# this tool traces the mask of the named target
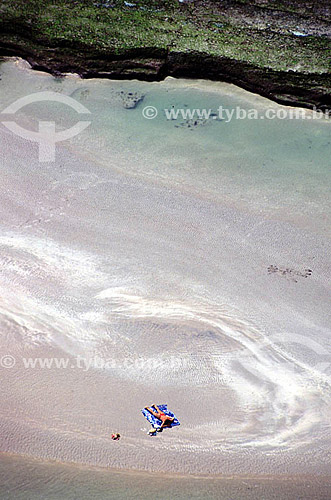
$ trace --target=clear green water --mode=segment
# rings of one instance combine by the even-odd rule
[[[168,186],[176,186],[189,191],[256,214],[263,213],[268,216],[304,226],[311,223],[323,233],[328,230],[329,220],[325,210],[331,183],[330,157],[331,151],[330,129],[331,120],[291,119],[233,119],[229,122],[210,119],[205,124],[192,129],[182,126],[183,119],[166,120],[164,109],[212,109],[215,113],[220,106],[230,111],[240,108],[247,111],[254,108],[261,115],[270,107],[279,110],[281,106],[232,86],[215,83],[168,79],[162,83],[129,82],[117,82],[97,79],[85,81],[77,78],[55,79],[48,75],[21,71],[22,78],[17,78],[17,68],[11,63],[4,63],[2,67],[2,87],[9,89],[0,95],[0,110],[22,95],[47,90],[71,96],[91,111],[91,127],[70,141],[73,148],[86,158],[129,175]],[[30,105],[15,115],[20,119],[31,119],[36,128],[38,119],[48,119],[52,116],[60,129],[76,123],[78,114],[61,104],[43,103]],[[124,109],[118,94],[122,92],[139,92],[145,99],[134,109]],[[142,113],[145,106],[154,106],[158,112],[157,118],[149,120],[144,118]]]
[[[121,365],[95,385],[92,371],[85,382],[79,374],[14,373],[5,377],[0,435],[1,449],[64,461],[134,468],[149,453],[173,453],[160,469],[223,473],[310,473],[324,474],[328,467],[330,398],[330,365],[321,365],[318,355],[327,353],[330,332],[327,325],[329,310],[327,236],[331,225],[328,204],[330,181],[330,123],[294,120],[211,122],[192,130],[165,119],[161,110],[170,106],[215,109],[222,106],[263,109],[275,105],[234,88],[210,83],[181,81],[152,84],[137,82],[83,81],[72,77],[60,80],[21,68],[12,62],[1,65],[0,110],[27,93],[50,90],[74,97],[90,109],[92,125],[85,132],[58,147],[56,164],[39,165],[36,147],[1,130],[1,200],[1,273],[0,277],[1,347],[19,359],[22,347],[35,355],[43,341],[71,353],[119,358],[126,354],[152,360],[164,353],[189,361],[187,368],[176,371],[165,366],[156,375],[151,368],[126,370]],[[163,476],[95,470],[2,457],[0,498],[228,498],[314,498],[309,490],[314,481],[172,478]],[[183,424],[173,433],[152,442],[145,431],[139,409],[161,395],[165,402],[170,400]],[[34,104],[17,113],[17,121],[30,130],[39,120],[53,118],[60,129],[76,123],[77,115],[51,102],[48,106]],[[120,90],[145,93],[144,101],[134,109],[124,109],[117,97]],[[116,452],[110,452],[109,431],[115,425],[125,437]],[[142,118],[142,109],[146,104],[158,107],[159,115],[154,121]],[[293,275],[267,274],[270,264],[299,272]],[[261,348],[265,339],[276,335],[276,346]],[[118,389],[112,406],[103,393],[109,394]],[[299,276],[308,267],[313,269],[312,277]],[[156,469],[147,459],[141,467]],[[122,418],[129,403],[130,417]]]

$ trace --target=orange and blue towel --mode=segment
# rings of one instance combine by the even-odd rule
[[[162,423],[162,421],[158,419],[154,416],[147,410],[145,409],[141,409],[142,413],[144,416],[151,424],[155,429],[160,427]],[[161,405],[157,405],[161,411],[165,413],[167,415],[174,418],[174,420],[170,425],[170,427],[172,427],[180,425],[180,423],[176,417],[172,412],[168,410],[167,405],[168,404],[159,404]]]

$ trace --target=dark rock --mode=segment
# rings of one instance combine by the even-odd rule
[[[133,109],[143,100],[145,96],[144,95],[137,92],[133,93],[131,92],[125,93],[124,91],[120,91],[118,94],[121,100],[122,104],[125,109]]]
[[[70,72],[77,73],[83,78],[108,78],[122,80],[135,79],[149,81],[160,81],[169,76],[180,78],[201,78],[232,83],[249,91],[256,93],[280,103],[318,109],[325,112],[331,109],[331,96],[329,90],[331,83],[329,73],[301,73],[297,71],[277,71],[266,67],[262,68],[246,62],[234,60],[226,57],[216,56],[197,52],[183,53],[163,49],[149,48],[141,48],[126,50],[121,53],[103,53],[93,48],[72,44],[69,51],[67,46],[61,47],[61,43],[51,49],[35,41],[31,47],[24,36],[21,41],[13,42],[0,40],[0,56],[19,56],[27,60],[34,69],[45,71],[57,76]]]

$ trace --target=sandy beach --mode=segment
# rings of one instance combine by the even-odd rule
[[[258,498],[268,498],[268,500],[286,500],[297,498],[304,500],[328,500],[331,482],[328,478],[307,475],[303,476],[281,476],[273,475],[264,477],[225,475],[217,476],[203,475],[192,475],[188,476],[160,473],[153,473],[95,468],[74,464],[61,464],[7,454],[1,454],[0,467],[0,492],[2,498],[22,500],[43,500],[46,496],[52,500],[57,500],[64,497],[70,500],[77,498],[92,498],[99,500],[106,498],[117,499],[139,499],[143,496],[149,500],[156,496],[162,500],[170,498],[176,498],[201,500],[206,499],[210,500],[235,498],[239,500],[254,500]]]
[[[209,474],[329,475],[330,471],[330,211],[328,201],[330,144],[328,123],[280,122],[268,125],[232,123],[217,136],[216,127],[193,131],[171,128],[160,116],[154,125],[141,119],[141,109],[124,110],[115,98],[120,89],[146,89],[144,103],[154,105],[171,94],[170,102],[187,102],[191,99],[218,99],[263,108],[269,101],[220,83],[202,89],[185,83],[83,82],[73,76],[60,81],[9,61],[0,67],[2,77],[1,110],[25,93],[57,89],[80,100],[92,111],[92,126],[76,138],[56,145],[56,162],[39,164],[37,146],[0,127],[1,184],[0,189],[0,355],[14,357],[14,366],[1,368],[0,450],[42,459],[124,469]],[[167,403],[182,424],[153,438],[146,434],[150,426],[139,411],[146,405]],[[16,119],[28,129],[47,112],[30,104]],[[26,359],[67,359],[66,367],[26,367]],[[113,430],[122,434],[119,443],[109,439]],[[109,117],[105,109],[105,95],[109,102]],[[56,119],[62,114],[60,108],[53,112]]]

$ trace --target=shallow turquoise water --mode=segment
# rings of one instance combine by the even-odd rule
[[[330,157],[331,147],[330,132],[331,120],[311,120],[308,112],[308,119],[270,119],[260,118],[268,108],[279,110],[281,106],[230,85],[209,82],[168,79],[160,84],[134,81],[118,82],[97,79],[84,81],[77,78],[55,79],[50,76],[24,71],[24,78],[18,79],[16,73],[18,69],[9,63],[3,64],[2,86],[11,90],[0,95],[0,110],[22,95],[46,90],[66,94],[80,102],[91,111],[91,127],[71,140],[72,147],[91,160],[133,176],[143,178],[159,184],[172,185],[256,213],[262,212],[270,217],[305,226],[312,224],[323,233],[329,229],[329,214],[325,212],[331,181]],[[219,105],[230,112],[238,107],[245,111],[255,109],[259,115],[258,119],[233,119],[228,122],[225,114],[222,121],[210,119],[194,128],[187,128],[183,119],[167,120],[164,109],[211,109],[218,114]],[[43,102],[29,105],[16,115],[22,119],[30,119],[37,128],[37,120],[53,118],[59,128],[74,124],[77,120],[77,113],[60,104]],[[118,93],[122,92],[139,92],[145,99],[134,109],[124,109]],[[159,114],[154,120],[142,117],[145,106],[154,106]]]
[[[324,473],[328,469],[330,388],[327,352],[329,344],[328,256],[330,161],[330,122],[299,120],[209,121],[193,129],[165,119],[163,110],[172,106],[188,108],[255,107],[261,112],[276,105],[229,85],[169,80],[161,83],[86,81],[71,77],[61,80],[22,68],[22,62],[2,64],[0,110],[26,93],[50,90],[74,97],[91,110],[91,126],[77,137],[58,146],[55,164],[39,164],[36,146],[12,135],[1,126],[1,219],[0,332],[3,351],[17,357],[16,371],[7,374],[1,424],[1,450],[94,465],[192,472],[241,473]],[[99,499],[111,488],[120,498],[138,494],[135,487],[150,489],[150,496],[163,487],[158,479],[114,474],[57,467],[56,484],[50,466],[26,462],[22,468],[32,473],[23,486],[34,495],[42,495],[44,476],[52,495],[70,485],[72,495],[80,498],[86,490]],[[82,373],[41,373],[22,371],[21,354],[47,352],[56,347],[66,354],[112,358],[118,363],[110,371]],[[181,426],[158,441],[149,439],[139,409],[160,396],[180,415]],[[77,114],[51,102],[47,105],[31,104],[17,114],[16,120],[32,130],[40,119],[53,119],[63,129],[77,122]],[[219,498],[219,482],[163,479],[175,499],[186,488],[188,497]],[[119,91],[143,92],[144,100],[134,109],[125,109],[118,98]],[[112,426],[126,437],[112,455],[109,435]],[[164,363],[155,374],[152,364],[165,355],[180,363],[174,367]],[[156,106],[160,114],[153,121],[141,116],[145,105]],[[16,491],[14,460],[8,482],[8,491]],[[162,449],[162,467],[148,458]],[[125,358],[146,363],[125,367]],[[243,494],[238,485],[235,498]]]

